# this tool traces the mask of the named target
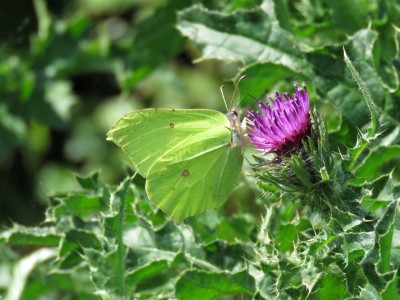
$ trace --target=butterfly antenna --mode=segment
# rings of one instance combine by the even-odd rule
[[[259,100],[252,95],[247,93],[248,94],[243,95],[237,107],[240,107],[241,104],[244,99],[244,97],[249,96],[254,100],[257,102]]]
[[[248,76],[244,75],[242,76],[241,76],[236,84],[234,91],[232,95],[230,106],[230,108],[231,108],[233,104],[233,100],[238,88],[240,82]]]
[[[226,100],[224,94],[224,85],[222,85],[220,86],[220,90],[225,106],[226,106],[226,110],[229,111]]]
[[[249,96],[254,100],[257,102],[259,100],[252,95],[247,93],[245,96]]]

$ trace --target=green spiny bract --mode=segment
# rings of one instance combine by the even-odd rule
[[[310,132],[308,136],[304,137],[300,144],[285,155],[277,156],[271,159],[263,155],[255,155],[256,164],[253,164],[254,175],[260,186],[267,184],[275,185],[285,193],[289,193],[294,196],[300,199],[303,205],[308,207],[313,211],[318,212],[326,216],[334,215],[334,208],[344,211],[356,212],[357,202],[355,201],[353,192],[347,183],[348,179],[352,177],[352,173],[342,169],[342,157],[338,154],[332,152],[329,146],[325,122],[318,115],[316,111],[310,113],[311,121]]]

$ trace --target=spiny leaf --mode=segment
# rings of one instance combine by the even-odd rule
[[[254,279],[250,276],[246,270],[235,273],[213,273],[201,271],[188,271],[183,274],[176,284],[176,295],[178,299],[193,300],[198,299],[211,300],[222,296],[234,294],[241,294],[243,293],[252,295],[255,290],[255,284]]]
[[[357,185],[361,185],[366,182],[370,182],[375,179],[392,171],[396,173],[398,172],[397,170],[400,165],[400,145],[392,145],[390,146],[384,146],[373,149],[357,167],[355,170],[355,178],[351,180],[351,183]]]
[[[202,51],[203,55],[197,61],[208,59],[232,60],[248,65],[256,63],[272,63],[285,66],[289,69],[307,76],[312,77],[312,70],[305,60],[301,52],[296,45],[296,41],[293,35],[281,28],[274,15],[272,9],[267,13],[261,10],[245,11],[237,11],[228,15],[213,11],[208,10],[199,6],[193,6],[180,12],[177,27],[183,34],[191,39]]]
[[[393,290],[393,285],[390,284],[396,276],[396,270],[391,270],[391,253],[392,241],[394,230],[394,221],[396,218],[398,207],[398,202],[394,201],[388,205],[385,214],[382,219],[380,219],[376,226],[375,233],[375,240],[374,247],[366,255],[361,264],[365,275],[370,283],[372,285],[380,292],[387,290],[389,284]]]
[[[99,172],[96,172],[88,176],[82,176],[76,175],[76,179],[82,188],[83,188],[91,190],[95,190],[99,185]]]
[[[13,227],[7,230],[0,233],[0,242],[4,242],[12,244],[25,245],[57,245],[61,238],[62,234],[58,233],[54,227],[26,227],[19,225],[14,225]]]

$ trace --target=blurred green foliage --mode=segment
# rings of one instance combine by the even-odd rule
[[[2,1],[0,34],[2,42],[0,46],[0,166],[0,188],[2,195],[0,202],[0,223],[14,221],[27,224],[34,223],[43,218],[43,209],[46,204],[46,194],[77,187],[71,172],[86,173],[100,168],[107,181],[116,181],[122,177],[121,153],[104,140],[105,134],[118,117],[134,108],[157,106],[172,107],[203,107],[222,108],[218,87],[226,73],[218,64],[205,64],[196,68],[192,67],[191,61],[196,52],[193,48],[187,48],[183,38],[175,27],[176,11],[190,5],[190,1],[140,1],[136,0],[102,1],[79,0],[75,1],[8,1]]]
[[[233,293],[244,299],[256,298],[331,299],[353,298],[370,299],[393,299],[398,295],[399,243],[399,145],[400,137],[399,42],[400,6],[396,0],[375,1],[283,0],[191,0],[77,0],[73,1],[37,0],[2,0],[0,13],[0,223],[5,226],[0,235],[0,293],[11,299],[86,299],[134,297],[144,299],[155,297],[186,299],[200,294],[205,300]],[[274,187],[266,186],[267,196],[248,187],[254,184],[247,178],[223,207],[177,226],[146,200],[142,178],[125,179],[119,187],[102,183],[97,174],[76,179],[72,172],[85,174],[101,169],[105,183],[119,183],[126,174],[122,164],[128,162],[119,149],[105,141],[105,134],[116,120],[131,109],[146,107],[205,108],[224,110],[218,87],[222,83],[247,75],[240,87],[243,108],[255,106],[254,98],[271,95],[274,90],[291,92],[293,80],[307,83],[313,105],[326,117],[331,149],[343,153],[355,145],[358,129],[365,131],[369,125],[369,112],[343,60],[343,46],[369,88],[382,116],[381,133],[359,158],[352,183],[361,206],[375,222],[370,225],[347,211],[327,221],[311,214],[292,196],[284,197]],[[37,224],[44,219],[42,226],[27,227],[10,223]],[[232,94],[232,85],[227,85],[226,95]]]

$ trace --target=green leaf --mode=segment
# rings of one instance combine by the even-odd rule
[[[397,271],[392,269],[391,264],[391,256],[392,242],[394,230],[394,220],[395,222],[398,208],[398,202],[394,201],[388,205],[385,213],[382,219],[380,219],[375,228],[375,241],[374,246],[366,255],[361,263],[364,273],[370,284],[374,286],[380,293],[386,291],[387,295],[396,295],[396,286],[392,284],[393,280],[396,278]]]
[[[50,273],[53,271],[50,267],[45,280],[40,276],[38,274],[37,270],[32,275],[22,294],[20,299],[39,299],[58,292],[59,291],[63,291],[63,296],[81,300],[98,300],[98,297],[93,293],[95,292],[91,283],[88,279],[88,274],[84,272],[81,274],[64,274]],[[45,269],[41,264],[36,267]]]
[[[2,143],[0,146],[0,161],[3,161],[8,155],[9,151],[16,147],[23,145],[25,143],[27,136],[27,126],[23,120],[23,119],[9,112],[8,108],[3,102],[0,106],[0,133],[2,137]]]
[[[252,295],[255,290],[255,283],[253,278],[249,275],[247,271],[243,271],[235,273],[212,273],[200,271],[188,271],[183,274],[176,284],[176,295],[178,299],[192,300],[199,299],[213,299],[227,295],[248,294]]]
[[[102,246],[101,243],[95,233],[89,231],[74,229],[76,230],[71,230],[67,232],[65,238],[67,242],[73,243],[81,247],[86,248],[91,248],[95,249],[100,250]]]
[[[284,251],[293,250],[294,244],[296,240],[298,232],[297,233],[296,226],[293,224],[289,224],[285,225],[281,225],[279,231],[276,236],[277,242],[278,245],[280,250],[284,252]]]
[[[342,248],[347,257],[344,259],[347,261],[351,261],[357,258],[361,257],[374,246],[375,240],[375,236],[373,232],[360,232],[358,233],[349,233],[344,236],[344,240]]]
[[[117,248],[103,253],[90,249],[85,249],[83,258],[88,262],[91,269],[90,277],[98,291],[106,291],[103,299],[127,299],[124,277],[124,270],[121,270],[121,256]]]
[[[395,92],[399,86],[399,80],[398,73],[396,68],[393,64],[399,52],[399,48],[397,38],[397,33],[393,25],[394,24],[387,23],[383,25],[378,27],[379,34],[377,43],[375,45],[374,51],[375,55],[375,59],[377,62],[377,70],[379,74],[382,79],[382,83],[387,90],[391,93]]]
[[[82,188],[92,190],[96,190],[99,185],[99,172],[96,172],[88,176],[83,177],[83,176],[76,175],[76,179]]]
[[[303,55],[297,46],[295,37],[280,27],[274,15],[272,10],[265,12],[261,10],[243,11],[237,11],[228,15],[213,11],[208,10],[200,6],[194,6],[180,12],[177,27],[182,34],[190,38],[202,52],[202,56],[196,60],[197,62],[209,59],[230,60],[242,63],[245,67],[255,63],[271,63],[283,66],[292,71],[303,74],[311,78],[313,75],[311,68],[305,60]]]
[[[361,164],[356,168],[355,172],[356,178],[352,179],[351,183],[355,185],[361,185],[366,182],[370,182],[379,177],[389,173],[392,171],[396,172],[399,166],[400,146],[396,145],[391,146],[385,146],[379,147],[371,151]]]
[[[23,293],[23,290],[28,281],[28,277],[32,271],[37,265],[42,263],[50,259],[56,258],[57,252],[55,249],[47,248],[41,248],[32,253],[28,256],[19,261],[14,267],[13,276],[9,285],[7,293],[5,297],[6,300],[20,299],[21,294]]]
[[[148,264],[140,267],[134,270],[126,275],[126,286],[134,288],[141,282],[145,280],[152,281],[156,280],[159,281],[157,277],[161,276],[163,271],[169,268],[169,264],[166,260],[161,260],[157,261],[155,260]],[[156,286],[160,282],[154,282]]]
[[[254,221],[250,218],[246,218],[243,216],[241,217],[231,218],[223,220],[216,228],[216,238],[226,241],[229,243],[236,243],[239,241],[246,242],[250,241],[251,235],[254,228]]]
[[[187,269],[187,264],[183,255],[182,254],[178,254],[171,263],[164,260],[155,260],[148,264],[139,267],[130,272],[126,276],[126,286],[130,289],[135,292],[136,295],[141,294],[145,296],[148,291],[160,290],[160,294],[165,293],[165,290],[169,290],[173,289],[175,282],[179,276],[179,268]]]
[[[20,98],[21,96],[21,100],[26,101],[30,98],[33,92],[35,85],[36,78],[34,73],[32,72],[26,72],[22,81],[22,86],[21,93]]]
[[[204,246],[203,249],[206,254],[202,263],[197,259],[193,259],[193,257],[188,257],[188,261],[191,262],[200,269],[216,271],[217,270],[236,270],[245,268],[247,266],[245,260],[243,260],[243,257],[253,257],[254,253],[250,245],[237,242],[236,244],[230,244],[223,240],[217,240],[213,242]]]
[[[329,98],[342,112],[343,118],[353,126],[361,128],[370,120],[370,113],[367,105],[359,92],[355,87],[354,80],[344,61],[340,61],[335,57],[340,55],[343,51],[342,46],[338,47],[335,46],[322,50],[315,51],[307,55],[307,59],[313,64],[316,75],[314,83],[317,89],[322,92],[323,96]],[[364,29],[357,32],[349,38],[344,47],[354,66],[358,71],[369,90],[376,105],[382,107],[385,94],[381,81],[374,64],[373,53],[373,46],[377,38],[377,32],[370,30]]]
[[[246,80],[241,81],[239,88],[242,94],[244,95],[248,93],[249,97],[245,96],[241,103],[242,107],[250,106],[254,101],[253,97],[257,99],[264,95],[266,89],[271,90],[271,87],[275,84],[279,84],[283,80],[294,75],[294,72],[287,67],[281,65],[277,65],[273,63],[256,63],[242,69],[241,74],[246,74]]]
[[[364,186],[366,189],[366,196],[363,197],[362,202],[362,206],[371,214],[377,219],[379,219],[383,217],[384,210],[388,204],[388,202],[396,201],[396,197],[393,193],[394,189],[393,177],[391,173],[390,175],[386,175],[379,178],[370,184],[365,184]]]
[[[105,208],[105,204],[101,196],[93,196],[81,193],[77,193],[66,197],[61,200],[65,205],[66,210],[73,214],[77,216],[84,217],[100,211]]]
[[[4,241],[11,244],[26,245],[47,245],[49,246],[54,245],[58,245],[61,237],[54,227],[26,227],[18,225],[14,225],[11,229],[4,231],[0,233],[0,242]]]
[[[136,26],[136,32],[133,44],[135,51],[132,52],[130,61],[132,65],[131,70],[121,78],[123,88],[127,90],[131,88],[162,63],[177,54],[184,47],[184,41],[175,27],[176,19],[176,11],[185,7],[189,4],[186,0],[169,0],[166,5],[160,8],[150,17],[145,19]]]
[[[205,258],[203,250],[195,243],[192,230],[184,225],[177,226],[170,221],[160,230],[156,232],[152,231],[149,227],[144,224],[137,223],[126,228],[124,232],[124,243],[138,258],[139,264],[144,265],[156,260],[164,260],[171,262],[176,258],[177,253],[184,250],[188,260],[194,263],[198,262],[201,264],[203,259]],[[206,261],[205,264],[209,265]]]
[[[383,9],[383,10],[393,24],[398,24],[400,20],[400,7],[397,1],[395,0],[390,0],[380,3],[380,8]]]
[[[371,300],[375,300],[380,298],[380,296],[378,292],[372,285],[369,284],[365,286],[367,287],[362,287],[361,290],[360,297],[358,298],[362,299]]]
[[[334,26],[339,26],[342,30],[346,32],[351,33],[366,26],[367,24],[367,20],[366,16],[362,14],[361,6],[359,2],[350,0],[345,0],[341,1],[329,1],[326,3],[331,10],[332,14],[332,18],[334,22]]]

